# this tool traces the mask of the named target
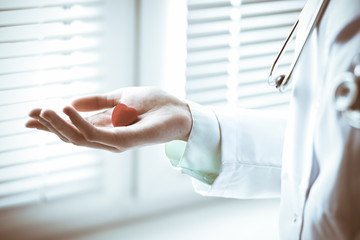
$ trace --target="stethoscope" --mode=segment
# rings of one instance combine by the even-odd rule
[[[330,0],[323,0],[317,7],[315,13],[312,17],[310,22],[311,24],[306,33],[306,36],[303,41],[300,49],[297,53],[291,65],[287,74],[278,75],[274,79],[273,74],[277,67],[279,60],[285,51],[286,47],[287,47],[289,42],[293,39],[294,33],[298,27],[299,19],[295,22],[292,28],[290,33],[286,39],[282,47],[277,55],[275,60],[271,67],[268,79],[268,84],[271,86],[275,86],[280,92],[284,92],[290,84],[291,77],[294,70],[304,48],[306,43],[315,27],[319,22],[322,16],[325,11]]]
[[[352,127],[360,129],[360,54],[357,54],[352,61],[349,71],[343,73],[338,76],[336,80],[339,84],[334,88],[333,95],[333,99],[336,110],[342,113],[348,122]]]
[[[360,54],[355,57],[352,63],[350,71],[343,73],[337,77],[339,83],[335,89],[333,95],[334,104],[337,111],[342,112],[351,126],[356,128],[360,128]],[[298,27],[299,19],[295,22],[292,28],[282,47],[277,55],[275,60],[271,67],[268,79],[268,84],[271,86],[275,86],[281,93],[287,90],[291,82],[292,74],[297,64],[303,50],[312,32],[320,20],[328,5],[331,0],[323,0],[318,5],[310,22],[311,24],[306,33],[306,36],[303,41],[300,49],[297,53],[286,75],[284,73],[273,78],[273,74],[277,67],[280,59],[289,43],[294,38],[294,33]]]

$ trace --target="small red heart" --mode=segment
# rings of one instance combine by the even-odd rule
[[[127,105],[123,104],[118,104],[114,109],[112,113],[112,123],[114,127],[125,126],[127,126],[132,124],[137,120],[138,114],[137,110],[134,108],[128,107]]]

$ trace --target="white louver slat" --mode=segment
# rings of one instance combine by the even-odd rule
[[[101,3],[104,1],[102,0],[30,0],[32,1],[26,0],[12,0],[10,1],[2,1],[0,5],[0,10],[12,10],[30,8],[46,7],[55,6],[66,6],[76,4]]]
[[[101,159],[95,151],[64,144],[52,135],[29,130],[24,127],[29,110],[35,107],[43,106],[45,102],[53,107],[61,106],[70,98],[74,96],[88,94],[99,90],[99,83],[102,78],[101,60],[102,50],[103,30],[104,0],[13,0],[0,2],[0,209],[27,204],[42,202],[64,197],[86,193],[98,193],[102,187],[103,168]]]
[[[306,0],[269,0],[265,1],[251,0],[238,1],[234,0],[188,0],[187,62],[187,82],[186,87],[188,99],[204,104],[222,105],[227,104],[246,108],[271,109],[286,109],[289,98],[288,94],[280,94],[273,88],[267,86],[266,81],[270,67],[277,53],[304,5]],[[294,43],[292,42],[287,53],[283,57],[278,71],[285,71],[292,61],[294,49]]]

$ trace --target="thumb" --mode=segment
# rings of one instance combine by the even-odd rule
[[[75,99],[72,103],[72,105],[76,110],[81,111],[94,111],[103,109],[107,108],[111,108],[117,105],[119,101],[119,98],[114,96],[104,95],[95,95],[91,96],[88,96]]]

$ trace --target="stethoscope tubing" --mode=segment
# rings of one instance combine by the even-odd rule
[[[285,75],[280,75],[276,78],[273,78],[273,73],[276,68],[280,58],[284,52],[284,51],[287,46],[289,41],[293,38],[295,30],[298,28],[299,18],[294,24],[290,33],[286,39],[275,60],[271,67],[269,75],[268,80],[269,85],[274,86],[274,85],[278,88],[280,92],[284,91],[288,85],[291,78],[293,72],[304,48],[311,34],[315,27],[319,22],[328,5],[331,0],[323,0],[318,6],[316,12],[313,16],[311,20],[312,23],[306,34],[306,36],[302,44],[300,49],[295,56],[295,58],[291,65],[287,74]],[[277,78],[279,82],[276,81]]]

